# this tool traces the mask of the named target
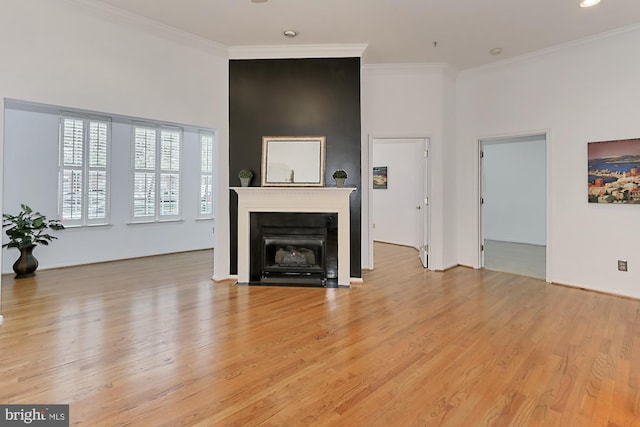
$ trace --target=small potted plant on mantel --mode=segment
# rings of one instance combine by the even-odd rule
[[[20,279],[34,276],[38,265],[37,259],[33,256],[32,252],[37,244],[48,245],[50,241],[58,238],[44,232],[48,228],[54,230],[61,230],[65,227],[57,220],[48,220],[45,216],[38,212],[34,212],[29,206],[21,203],[21,210],[18,215],[3,214],[3,228],[10,227],[5,231],[9,238],[9,242],[2,245],[2,247],[13,248],[20,250],[20,256],[13,266],[13,269],[16,274],[15,278]]]
[[[242,188],[243,187],[248,187],[252,178],[253,178],[254,174],[252,170],[248,169],[243,169],[239,172],[238,176],[240,179]]]
[[[333,172],[332,176],[335,181],[338,188],[342,188],[343,187],[348,175],[347,175],[346,171],[340,169]]]

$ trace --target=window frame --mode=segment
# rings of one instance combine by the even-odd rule
[[[184,197],[183,186],[183,163],[184,141],[184,128],[171,126],[146,123],[132,123],[131,152],[131,183],[130,212],[130,223],[152,223],[178,221],[182,220],[182,216],[183,212],[182,203]],[[140,216],[136,216],[136,173],[145,173],[154,175],[154,192],[153,213],[148,215]],[[138,129],[150,130],[155,132],[154,157],[154,169],[136,167],[136,133]],[[178,195],[177,200],[177,214],[161,214],[161,205],[162,201],[160,192],[162,175],[177,174],[178,178],[177,191]],[[166,169],[162,169],[162,132],[170,132],[178,134],[178,161],[177,170]]]
[[[79,227],[102,226],[111,224],[111,161],[112,139],[112,120],[108,117],[64,113],[59,115],[59,150],[58,183],[58,216],[65,227]],[[80,171],[82,175],[81,182],[81,213],[79,219],[64,219],[64,174],[66,170]],[[64,141],[66,125],[65,120],[82,121],[82,162],[81,166],[65,164],[65,146]],[[104,193],[105,213],[103,218],[89,218],[89,186],[91,171],[104,171],[105,181]],[[105,166],[92,166],[90,161],[91,147],[90,141],[92,124],[105,125],[106,134],[105,151]]]

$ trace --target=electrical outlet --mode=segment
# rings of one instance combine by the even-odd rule
[[[619,260],[617,261],[618,265],[618,270],[621,271],[626,272],[627,270],[627,261],[625,260]]]

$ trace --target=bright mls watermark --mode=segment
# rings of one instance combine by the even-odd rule
[[[27,426],[50,427],[69,427],[69,405],[0,405],[0,426]]]

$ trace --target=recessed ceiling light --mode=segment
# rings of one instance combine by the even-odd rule
[[[599,1],[601,0],[582,0],[580,3],[580,7],[585,8],[591,7],[596,5],[601,2]]]
[[[489,51],[491,55],[500,55],[502,53],[503,49],[499,47],[495,47],[497,48],[494,48]]]
[[[285,30],[283,33],[284,36],[291,38],[293,38],[297,36],[297,32],[293,30]]]
[[[251,0],[252,3],[265,3],[268,1],[266,0]]]

